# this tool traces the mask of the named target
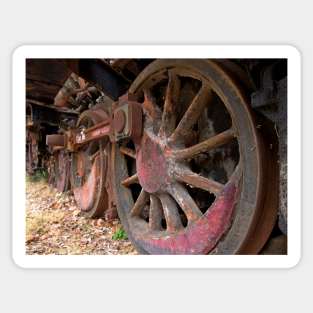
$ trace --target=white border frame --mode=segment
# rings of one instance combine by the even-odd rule
[[[25,268],[198,268],[290,268],[296,266],[300,260],[301,252],[301,58],[300,53],[295,47],[288,45],[195,45],[191,46],[181,45],[88,45],[84,46],[78,45],[25,45],[17,48],[13,54],[12,101],[13,99],[12,120],[12,201],[13,208],[12,231],[13,259],[18,266]],[[25,59],[30,58],[100,58],[98,57],[113,58],[288,58],[288,64],[288,223],[288,255],[220,255],[172,256],[168,255],[160,256],[148,255],[84,255],[80,256],[72,255],[25,255],[25,115],[26,81]]]

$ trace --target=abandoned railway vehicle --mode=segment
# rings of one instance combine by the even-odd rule
[[[26,171],[30,176],[39,169],[46,169],[49,183],[61,192],[71,189],[82,213],[88,217],[119,218],[130,240],[140,254],[286,254],[287,230],[287,59],[26,59]]]

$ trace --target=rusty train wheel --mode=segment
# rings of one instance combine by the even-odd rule
[[[70,165],[69,154],[65,151],[61,150],[56,153],[55,161],[56,159],[55,166],[55,187],[58,191],[63,192],[64,192],[70,189],[70,181],[69,177]]]
[[[97,140],[87,144],[76,152],[72,154],[71,171],[71,182],[75,199],[83,214],[88,217],[98,217],[103,216],[104,212],[108,209],[108,196],[106,186],[106,178],[108,170],[108,153],[109,145],[107,141],[103,140]],[[77,127],[82,128],[88,128],[100,122],[108,116],[102,109],[84,111],[78,121]]]
[[[112,157],[117,203],[119,216],[131,240],[141,253],[158,254],[257,254],[268,238],[275,222],[277,211],[276,168],[271,159],[265,156],[264,148],[246,99],[238,84],[221,64],[214,61],[204,60],[158,60],[148,66],[137,78],[129,90],[143,100],[144,120],[144,129],[141,141],[136,143],[128,142],[113,147]],[[268,193],[266,187],[271,183],[272,193]]]
[[[55,188],[60,192],[64,192],[69,190],[70,188],[70,180],[69,176],[70,172],[70,163],[69,154],[65,151],[61,150],[53,153],[49,159],[48,172],[49,175],[48,180],[49,185],[50,185]]]
[[[38,143],[39,135],[36,131],[27,130],[26,145],[26,171],[29,175],[33,175],[38,166],[39,161],[38,156]]]

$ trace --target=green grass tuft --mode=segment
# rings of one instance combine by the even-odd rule
[[[127,235],[124,229],[120,228],[116,231],[115,232],[112,237],[113,240],[124,240],[128,239]]]
[[[26,177],[26,181],[28,182],[32,182],[47,181],[48,179],[48,172],[44,169],[37,169],[33,175],[27,175]]]

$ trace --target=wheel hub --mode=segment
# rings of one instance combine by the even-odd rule
[[[165,157],[165,145],[161,141],[159,137],[153,136],[149,136],[147,132],[145,132],[140,145],[137,149],[137,154],[136,165],[138,169],[138,179],[144,190],[150,193],[153,193],[164,190],[171,180],[169,172],[169,165],[170,159]]]

